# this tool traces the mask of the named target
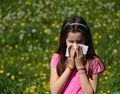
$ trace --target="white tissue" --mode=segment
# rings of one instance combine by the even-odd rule
[[[82,48],[83,54],[86,55],[88,50],[88,46],[87,45],[79,44],[72,44],[76,50],[77,46],[81,46]],[[68,48],[71,46],[71,45],[66,48],[66,52],[65,56],[68,57],[69,57],[69,53]]]

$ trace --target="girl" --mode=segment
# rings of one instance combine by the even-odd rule
[[[93,47],[92,43],[92,39],[90,30],[87,24],[83,18],[81,17],[69,17],[71,18],[67,18],[64,22],[61,30],[59,47],[56,53],[54,53],[52,58],[51,61],[51,65],[50,82],[50,86],[51,94],[96,94],[98,83],[98,74],[104,71],[104,67],[103,63],[100,59],[96,54]],[[83,46],[80,45],[88,46],[88,50],[86,55],[84,54],[83,53]],[[66,48],[68,48],[69,57],[66,56]],[[77,45],[76,46],[75,48],[73,44]]]

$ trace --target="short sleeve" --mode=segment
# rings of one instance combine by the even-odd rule
[[[56,54],[53,54],[50,64],[51,69],[52,68],[56,68],[60,58],[59,54],[55,53]]]
[[[92,64],[93,66],[93,74],[95,74],[102,73],[105,69],[105,68],[102,62],[99,58],[95,57]]]

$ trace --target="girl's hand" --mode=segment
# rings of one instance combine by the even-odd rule
[[[72,44],[68,49],[70,57],[70,58],[74,60],[76,50],[75,49]]]
[[[69,65],[73,68],[75,67],[75,60],[69,57],[67,59],[66,66]]]
[[[75,62],[76,68],[80,67],[84,67],[83,63],[85,62],[85,56],[83,54],[82,47],[78,47],[76,50]]]

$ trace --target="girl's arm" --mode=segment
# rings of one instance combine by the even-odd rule
[[[86,73],[81,73],[81,70],[79,70],[78,73],[79,73],[80,81],[83,93],[84,94],[96,94],[98,82],[98,74],[93,75],[93,79],[91,81],[90,77],[88,80]]]
[[[60,77],[57,75],[57,68],[51,68],[50,81],[50,86],[51,94],[59,94],[65,85],[68,80],[69,77],[72,71],[71,71],[67,66],[65,70]],[[75,50],[73,46],[70,46],[70,50],[69,48],[70,52],[70,58],[67,58],[66,62],[66,66],[67,65],[72,68],[76,67],[75,66],[74,58]]]
[[[84,56],[82,52],[82,48],[80,46],[76,51],[77,56],[75,58],[75,63],[76,67],[78,70],[79,75],[80,79],[81,86],[82,88],[83,94],[96,94],[97,87],[98,83],[98,74],[93,75],[93,79],[91,81],[91,79],[87,77],[86,72],[84,69],[85,68],[83,64],[84,60]]]
[[[51,94],[59,94],[63,88],[67,81],[71,72],[67,67],[60,77],[58,77],[57,73],[57,69],[55,68],[51,68],[51,72],[50,81],[50,86]]]

